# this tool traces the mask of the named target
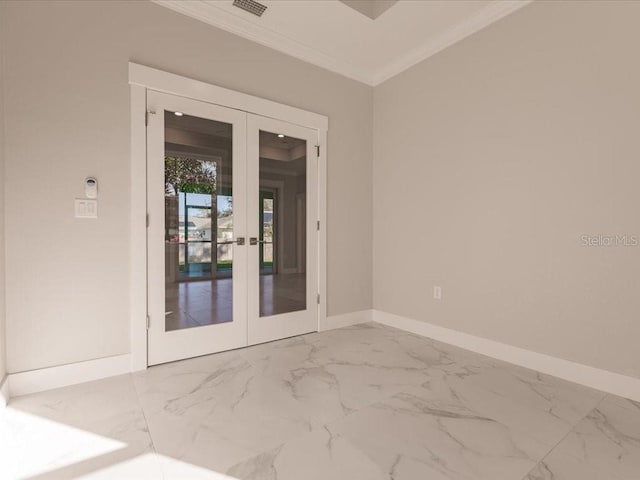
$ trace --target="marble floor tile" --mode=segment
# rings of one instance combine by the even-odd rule
[[[637,418],[638,415],[640,415],[640,402],[635,402],[635,401],[620,397],[609,395],[607,399],[603,408],[614,409],[622,408],[630,412],[631,412],[632,418]]]
[[[0,448],[0,478],[75,478],[89,472],[93,472],[113,463],[118,463],[152,451],[153,447],[144,416],[130,374],[12,399],[8,408],[0,414],[0,418],[14,426],[9,437],[3,439],[8,443]],[[1,469],[13,463],[12,476],[3,477]]]
[[[325,332],[309,334],[232,351],[151,367],[145,371],[14,399],[0,414],[0,479],[41,479],[91,478],[257,480],[339,479],[375,480],[640,480],[640,404],[379,324],[369,323]]]
[[[327,479],[338,480],[388,480],[389,478],[374,462],[361,451],[354,447],[347,439],[330,433],[328,429],[321,429],[298,438],[235,465],[227,472],[230,477],[245,480],[323,480]]]
[[[567,455],[560,455],[552,453],[548,458],[537,464],[534,468],[523,480],[612,480],[613,477],[603,477],[601,472],[595,470],[586,463]]]
[[[545,445],[492,419],[460,405],[439,401],[427,401],[409,394],[401,393],[384,401],[361,410],[331,424],[327,427],[332,433],[346,438],[378,464],[383,471],[395,480],[429,478],[494,480],[523,478],[549,449]]]
[[[255,436],[243,436],[240,432],[232,430],[229,426],[262,428],[263,423],[245,423],[236,417],[237,424],[228,417],[243,400],[256,373],[254,368],[237,352],[225,352],[221,354],[202,357],[153,367],[134,375],[134,379],[154,443],[156,452],[190,463],[217,470],[224,470],[235,463],[259,452],[260,448],[254,446],[258,441]],[[267,448],[280,443],[287,430],[284,421],[273,432],[277,437],[273,442],[257,446]]]
[[[405,393],[409,393],[426,401],[446,402],[473,410],[486,417],[496,420],[514,430],[531,437],[551,448],[567,435],[574,425],[597,405],[603,397],[601,393],[571,384],[553,387],[536,378],[521,378],[507,370],[490,367],[468,368],[462,374],[451,367],[443,368],[429,368],[428,380],[421,385],[405,389]]]
[[[364,326],[341,329],[342,335],[337,335],[335,331],[309,335],[244,349],[241,353],[266,376],[287,390],[304,408],[308,408],[311,416],[322,419],[323,423],[356,410],[399,392],[406,388],[426,381],[426,363],[408,354],[391,338],[397,334],[379,328]]]
[[[616,480],[637,480],[640,476],[640,410],[637,403],[614,396],[608,396],[581,421],[561,443],[557,446],[529,476],[528,480],[546,479],[579,478],[583,475],[587,478],[596,478]]]

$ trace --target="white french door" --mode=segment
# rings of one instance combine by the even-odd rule
[[[148,364],[152,365],[234,348],[246,345],[247,331],[247,250],[241,239],[246,238],[247,219],[246,164],[246,113],[180,97],[149,91],[147,99],[148,115],[147,140],[147,202],[149,217],[147,234],[148,254]]]
[[[317,131],[270,118],[249,114],[247,124],[248,140],[247,147],[248,169],[248,219],[261,219],[260,212],[265,212],[265,196],[256,193],[269,191],[278,181],[282,186],[275,189],[270,226],[265,227],[265,221],[249,221],[248,280],[248,344],[254,344],[311,332],[317,330],[318,254],[317,210],[318,206],[317,153]],[[264,261],[265,251],[270,245],[275,254],[275,260],[270,268]]]
[[[148,365],[152,365],[236,348],[317,330],[318,240],[316,226],[318,199],[316,143],[318,131],[232,109],[148,90],[147,162],[148,254]]]

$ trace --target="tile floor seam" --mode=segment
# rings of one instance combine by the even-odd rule
[[[609,394],[605,394],[597,403],[596,405],[577,421],[561,439],[543,456],[523,478],[522,480],[527,480],[527,477],[541,464],[557,449],[574,431],[576,427],[577,427],[595,411],[599,408],[606,398],[610,396]],[[581,459],[569,453],[568,455],[577,460],[581,461]]]
[[[133,385],[134,390],[136,394],[136,399],[137,397],[139,407],[141,411],[151,443],[151,447],[154,453],[159,454],[156,448],[150,425],[147,416],[138,388],[132,374],[130,374],[130,379]]]

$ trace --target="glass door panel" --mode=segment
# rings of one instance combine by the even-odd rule
[[[245,178],[237,178],[236,170],[245,171],[246,114],[205,103],[153,92],[148,97],[155,115],[151,115],[148,130],[148,186],[150,221],[148,236],[149,250],[149,364],[239,347],[246,344],[246,258],[242,253],[246,246],[235,241],[244,236],[243,225],[246,193]],[[155,220],[163,217],[163,232]],[[157,275],[160,263],[164,271],[162,276]],[[156,280],[163,277],[162,285]],[[160,301],[164,308],[157,308]]]
[[[249,248],[249,344],[317,330],[317,272],[316,268],[309,269],[308,255],[313,255],[317,250],[317,233],[315,229],[317,188],[315,143],[317,136],[316,131],[266,118],[249,115],[248,161],[249,169],[249,218],[255,215],[256,220],[252,239],[257,244]]]
[[[304,198],[306,189],[307,140],[271,132],[259,130],[260,149],[259,168],[259,204],[261,217],[259,234],[260,272],[260,317],[306,310],[306,259],[304,255],[298,255],[298,251],[306,242],[305,216],[306,204],[298,202],[298,198]],[[284,253],[278,269],[266,268],[264,260],[265,252],[269,258],[274,242],[281,246]],[[273,196],[264,190],[274,184],[279,184],[279,213],[273,213]],[[274,219],[282,227],[274,229]],[[283,218],[278,218],[281,212]]]
[[[165,245],[165,322],[167,331],[229,322],[233,320],[232,267],[233,224],[232,197],[232,171],[233,157],[231,148],[232,124],[190,116],[182,112],[165,111],[165,159],[164,163],[166,240]],[[225,259],[223,271],[218,270],[218,247]],[[220,191],[227,193],[222,202]]]

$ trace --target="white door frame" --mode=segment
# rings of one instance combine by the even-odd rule
[[[326,330],[327,324],[326,277],[327,244],[326,239],[326,165],[328,120],[325,116],[238,92],[134,63],[129,61],[131,157],[130,172],[131,178],[130,201],[130,289],[131,367],[132,371],[147,369],[147,318],[148,313],[147,286],[147,168],[146,131],[147,91],[152,90],[218,105],[284,121],[313,129],[318,132],[318,145],[320,149],[318,161],[318,217],[320,228],[318,234],[318,291],[320,298],[318,309],[318,330]]]

